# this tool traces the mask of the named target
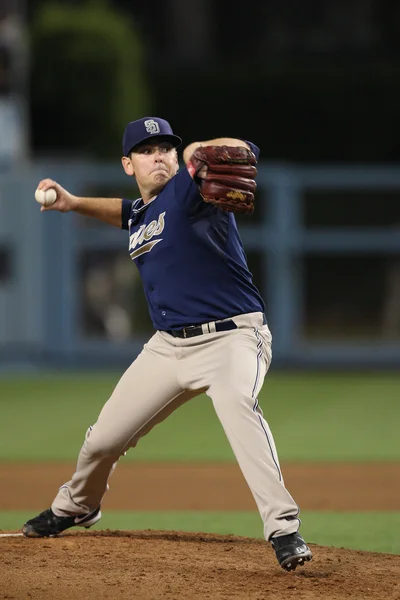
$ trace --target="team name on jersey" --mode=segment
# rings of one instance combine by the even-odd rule
[[[148,225],[141,225],[138,230],[129,236],[129,250],[132,260],[143,254],[151,251],[154,246],[162,240],[162,237],[155,240],[151,239],[157,235],[161,234],[164,229],[165,225],[164,217],[166,213],[165,211],[159,215],[157,222],[156,220],[151,221]]]

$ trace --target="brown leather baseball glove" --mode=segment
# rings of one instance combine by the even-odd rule
[[[198,184],[201,195],[205,201],[215,205],[220,209],[237,213],[248,214],[252,213],[254,209],[254,193],[257,185],[254,179],[257,174],[255,155],[248,149],[243,147],[219,146],[203,146],[196,149],[188,162],[187,167],[192,176]]]

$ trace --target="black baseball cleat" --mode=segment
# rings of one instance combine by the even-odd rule
[[[56,536],[65,530],[72,527],[77,526],[88,528],[95,524],[101,517],[101,511],[99,506],[98,508],[85,515],[66,516],[60,517],[54,514],[52,510],[50,509],[45,510],[36,517],[26,522],[22,528],[22,533],[28,537],[52,537]]]
[[[292,534],[281,536],[271,538],[270,542],[275,551],[277,559],[281,567],[288,571],[294,571],[298,565],[304,565],[305,562],[312,560],[312,552],[298,532]]]

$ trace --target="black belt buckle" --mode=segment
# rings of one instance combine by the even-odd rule
[[[193,337],[190,334],[192,331],[194,334],[194,330],[198,328],[198,327],[202,328],[200,327],[202,326],[193,325],[183,328],[183,336],[185,340],[188,337]],[[189,336],[188,334],[189,333]]]

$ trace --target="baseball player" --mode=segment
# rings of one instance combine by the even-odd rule
[[[101,503],[117,461],[157,424],[190,399],[205,392],[210,398],[263,520],[265,539],[271,542],[280,565],[289,572],[313,557],[310,549],[299,534],[299,508],[285,487],[273,438],[257,399],[271,361],[271,336],[266,320],[264,303],[249,271],[234,216],[235,212],[249,213],[253,211],[258,147],[242,139],[222,138],[189,144],[182,153],[185,167],[179,170],[176,148],[182,141],[172,130],[168,122],[158,117],[145,117],[128,124],[124,133],[122,165],[126,174],[135,178],[142,197],[134,201],[116,198],[85,198],[74,196],[50,178],[42,180],[37,187],[44,191],[54,187],[57,195],[55,203],[40,210],[76,211],[129,231],[129,252],[141,275],[152,321],[156,332],[121,378],[93,427],[89,427],[72,479],[61,486],[50,508],[24,524],[22,531],[28,537],[54,536],[73,526],[89,527],[101,519]]]

